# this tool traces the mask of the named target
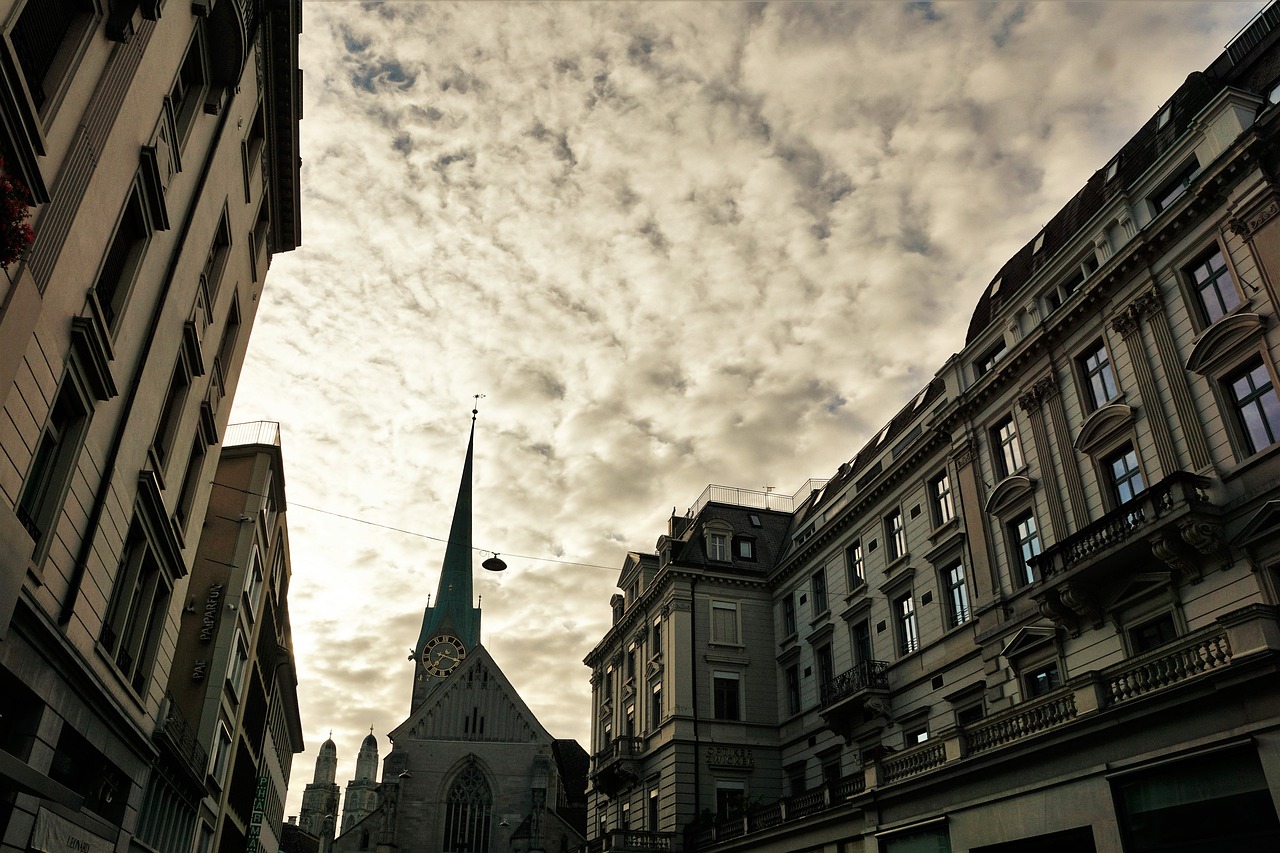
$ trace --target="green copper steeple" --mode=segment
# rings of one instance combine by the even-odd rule
[[[472,410],[472,422],[461,480],[437,590],[433,603],[425,608],[421,631],[414,649],[415,667],[415,683],[413,693],[413,708],[417,707],[434,686],[445,679],[461,659],[480,642],[480,608],[473,606],[472,573],[472,472],[476,410]]]

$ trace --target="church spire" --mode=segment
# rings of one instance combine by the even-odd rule
[[[473,605],[472,570],[472,479],[475,427],[477,409],[473,407],[470,433],[455,508],[434,603],[425,608],[421,631],[414,650],[415,666],[415,683],[412,702],[414,709],[434,684],[446,678],[466,654],[480,642],[480,609]]]

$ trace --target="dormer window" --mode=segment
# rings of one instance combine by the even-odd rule
[[[1003,358],[1007,351],[1007,347],[1003,339],[987,350],[975,363],[976,375],[980,377],[990,372],[999,361]]]
[[[710,560],[717,561],[728,561],[727,535],[722,533],[715,533],[713,532],[708,534],[708,555]]]
[[[1033,243],[1032,250],[1033,254],[1040,252],[1043,249],[1045,236],[1042,230],[1036,237]]]
[[[1119,158],[1117,157],[1108,164],[1105,175],[1105,181],[1109,182],[1116,178],[1118,171],[1118,164]]]
[[[1148,198],[1157,214],[1166,209],[1181,197],[1186,191],[1191,181],[1201,169],[1197,159],[1193,156],[1190,161],[1181,167],[1171,179],[1164,184]]]
[[[1170,104],[1165,106],[1159,114],[1157,124],[1158,129],[1163,128],[1168,125],[1171,119],[1172,111],[1172,105]]]
[[[740,537],[735,540],[735,546],[736,557],[741,560],[752,561],[756,560],[755,540],[750,538]]]

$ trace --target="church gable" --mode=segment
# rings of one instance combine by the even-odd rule
[[[402,742],[405,738],[417,740],[467,740],[510,743],[549,742],[552,738],[537,720],[483,646],[477,646],[459,667],[431,693],[427,701],[391,734],[392,741]]]

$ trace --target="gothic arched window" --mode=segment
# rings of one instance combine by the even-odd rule
[[[444,853],[488,853],[489,846],[492,791],[473,758],[463,767],[450,788],[447,797],[444,836]]]

